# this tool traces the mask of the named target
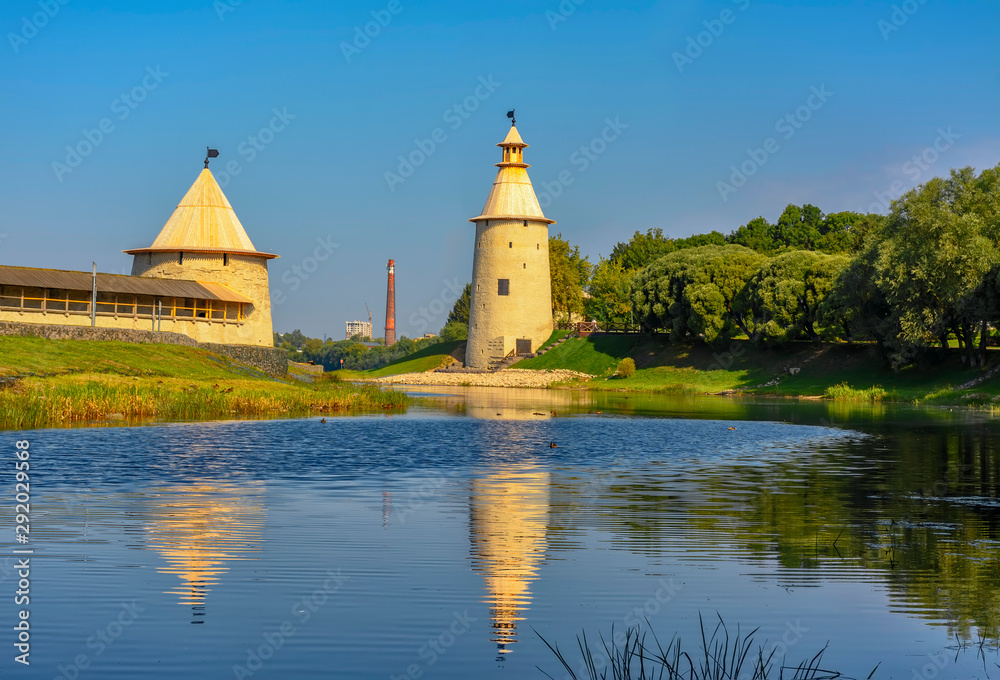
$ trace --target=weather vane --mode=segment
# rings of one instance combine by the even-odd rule
[[[207,153],[205,161],[204,160],[206,170],[209,166],[209,160],[215,158],[219,157],[219,150],[207,147]]]
[[[511,119],[512,121],[512,126],[516,126],[515,112],[516,111],[513,109],[507,112],[507,117]]]

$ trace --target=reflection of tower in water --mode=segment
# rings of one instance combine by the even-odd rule
[[[152,499],[147,511],[148,545],[165,560],[168,565],[157,570],[162,573],[178,575],[182,586],[165,592],[179,596],[180,603],[191,606],[193,614],[192,624],[204,623],[206,597],[212,586],[220,582],[220,576],[228,569],[227,562],[246,558],[247,553],[259,550],[265,516],[262,484],[254,483],[243,487],[199,484],[154,489],[149,493]]]
[[[494,473],[472,481],[470,500],[470,539],[474,570],[483,576],[492,622],[492,640],[498,644],[498,660],[511,651],[510,647],[517,639],[517,625],[531,601],[530,585],[537,577],[538,568],[544,556],[549,505],[549,473],[536,467],[521,467]]]

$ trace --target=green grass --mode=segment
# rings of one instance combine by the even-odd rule
[[[935,362],[894,372],[880,359],[873,345],[794,343],[780,347],[762,347],[745,340],[737,341],[716,348],[699,345],[672,345],[664,339],[651,336],[592,335],[588,338],[574,338],[540,357],[519,362],[516,368],[535,369],[570,369],[598,376],[584,385],[588,389],[691,393],[741,393],[772,396],[826,398],[842,401],[893,401],[947,404],[982,404],[1000,401],[1000,376],[959,393],[951,386],[962,384],[983,374],[980,369],[971,369],[961,362],[957,351],[951,351]],[[636,373],[627,379],[613,376],[619,361],[632,356],[637,366]],[[990,349],[991,365],[1000,361],[1000,350]]]
[[[738,627],[732,636],[720,616],[714,629],[709,630],[699,614],[700,630],[700,646],[684,645],[677,634],[664,646],[652,630],[647,630],[640,624],[615,632],[613,627],[607,640],[601,635],[599,644],[590,643],[585,634],[576,638],[579,660],[575,664],[558,646],[539,636],[555,657],[567,677],[573,680],[599,680],[605,678],[644,680],[730,680],[737,678],[752,680],[766,680],[773,678],[792,680],[832,680],[845,677],[841,673],[823,668],[822,661],[826,647],[793,666],[792,660],[776,655],[777,645],[768,645],[766,640],[758,640],[756,628],[744,634]],[[872,679],[880,663],[866,677]],[[557,677],[542,670],[548,678]]]
[[[0,337],[0,376],[10,378],[0,384],[0,429],[25,429],[99,422],[136,423],[151,420],[207,420],[299,416],[317,413],[372,411],[404,407],[409,401],[405,395],[371,386],[342,385],[328,376],[317,376],[309,383],[271,378],[255,369],[200,349],[178,346]]]
[[[517,369],[536,369],[540,370],[563,369],[572,370],[595,375],[604,375],[614,370],[622,359],[635,349],[639,341],[637,336],[600,335],[587,338],[572,338],[542,356],[523,360],[516,364]]]
[[[845,383],[840,383],[826,389],[823,396],[828,399],[839,401],[864,402],[895,401],[890,393],[880,386],[875,386],[865,389],[854,388]]]
[[[560,330],[558,329],[553,331],[549,338],[535,351],[535,352],[549,349],[557,343],[561,339],[573,334],[575,331],[567,330]]]
[[[414,372],[424,372],[431,371],[451,363],[457,350],[466,342],[460,341],[443,342],[435,344],[403,357],[380,368],[366,371],[344,370],[335,371],[328,374],[344,380],[362,381],[380,377],[396,375]]]
[[[69,340],[49,340],[32,337],[0,337],[0,376],[62,374],[85,371],[92,373],[110,373],[118,375],[173,377],[207,380],[231,378],[235,376],[266,378],[264,373],[201,349],[172,345],[137,344],[117,342],[96,342]]]

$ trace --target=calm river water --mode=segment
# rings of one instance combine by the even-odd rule
[[[829,645],[822,665],[862,679],[879,663],[874,678],[1000,677],[996,638],[1000,605],[1000,421],[969,412],[828,404],[453,388],[434,402],[400,415],[97,428],[0,433],[0,444],[11,453],[18,438],[31,441],[31,667],[14,664],[14,597],[12,492],[0,513],[8,534],[1,568],[3,676],[31,678],[282,678],[537,678],[566,676],[540,637],[573,651],[582,630],[591,640],[645,620],[664,643],[677,633],[690,653],[700,645],[699,615],[711,629],[721,616],[733,633],[759,627],[757,642],[794,665]]]

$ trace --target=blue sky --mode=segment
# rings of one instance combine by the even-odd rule
[[[4,140],[0,168],[0,264],[86,270],[94,260],[102,271],[129,271],[130,259],[119,251],[150,244],[200,170],[206,144],[222,150],[214,170],[257,248],[283,256],[270,264],[276,330],[343,337],[345,320],[364,318],[369,303],[379,332],[384,318],[386,261],[397,261],[397,329],[403,335],[436,330],[443,325],[454,287],[471,279],[473,218],[482,208],[494,177],[508,109],[515,106],[532,178],[554,227],[595,261],[635,230],[659,227],[674,237],[716,229],[726,233],[760,214],[774,221],[787,203],[813,203],[826,212],[868,209],[952,167],[999,164],[1000,2],[891,2],[816,1],[604,2],[589,0],[488,2],[191,0],[134,2],[71,0],[5,0],[0,11],[0,125]],[[400,155],[423,162],[400,173]],[[87,157],[68,158],[67,146],[89,150]],[[732,168],[753,172],[742,181]],[[229,162],[240,174],[225,177]]]

